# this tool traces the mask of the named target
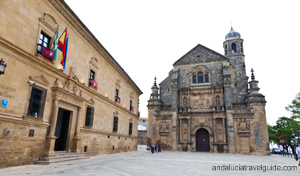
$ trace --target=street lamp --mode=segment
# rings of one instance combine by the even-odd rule
[[[5,68],[8,66],[4,63],[3,59],[3,57],[0,61],[0,75],[5,73]]]

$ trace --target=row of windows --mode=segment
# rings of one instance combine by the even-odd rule
[[[195,83],[205,83],[209,82],[209,77],[207,73],[205,74],[204,75],[202,71],[201,71],[197,73],[197,76],[195,75],[192,76],[192,82]]]
[[[43,115],[45,102],[47,91],[47,90],[41,87],[35,85],[33,86],[32,87],[31,95],[30,97],[28,109],[27,116],[30,116],[38,118],[43,118]],[[94,109],[94,107],[88,106],[87,109],[86,113],[86,117],[85,126],[90,127],[94,126],[93,125]],[[113,125],[113,131],[116,132],[118,131],[118,117],[115,116],[114,118]],[[133,126],[132,122],[129,122],[129,133],[131,136],[132,132],[132,126]]]

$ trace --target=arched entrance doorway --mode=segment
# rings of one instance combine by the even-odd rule
[[[196,132],[196,150],[198,151],[202,151],[209,152],[210,150],[209,138],[209,134],[207,130],[202,128],[200,129]]]

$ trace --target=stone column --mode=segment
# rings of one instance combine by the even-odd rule
[[[55,98],[54,98],[52,111],[52,115],[50,124],[50,128],[48,136],[46,137],[45,146],[45,150],[43,154],[45,156],[50,156],[55,154],[54,150],[55,144],[55,139],[57,139],[58,138],[54,135],[56,127],[58,112],[58,100]]]
[[[182,120],[180,119],[178,119],[179,123],[179,132],[180,130],[179,142],[184,142],[182,140],[183,136],[182,132],[183,134],[182,127]]]
[[[223,131],[224,135],[223,133],[224,137],[224,143],[227,143],[226,136],[226,129],[225,118],[223,118]]]
[[[52,111],[52,115],[50,124],[50,128],[48,137],[55,137],[54,135],[56,127],[58,112],[58,100],[56,99],[54,99]]]
[[[192,141],[190,139],[190,130],[191,132],[190,127],[191,129],[190,120],[190,116],[188,119],[188,142]]]
[[[76,124],[75,135],[74,139],[75,145],[74,152],[79,153],[81,153],[81,139],[82,139],[80,135],[80,129],[81,119],[80,121],[81,117],[81,112],[82,110],[81,109],[83,108],[79,107],[78,106],[77,113],[77,120]]]

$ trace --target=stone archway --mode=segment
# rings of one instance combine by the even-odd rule
[[[209,152],[210,150],[210,149],[209,132],[205,129],[203,128],[199,128],[201,129],[197,130],[196,135],[196,151],[200,151]]]

